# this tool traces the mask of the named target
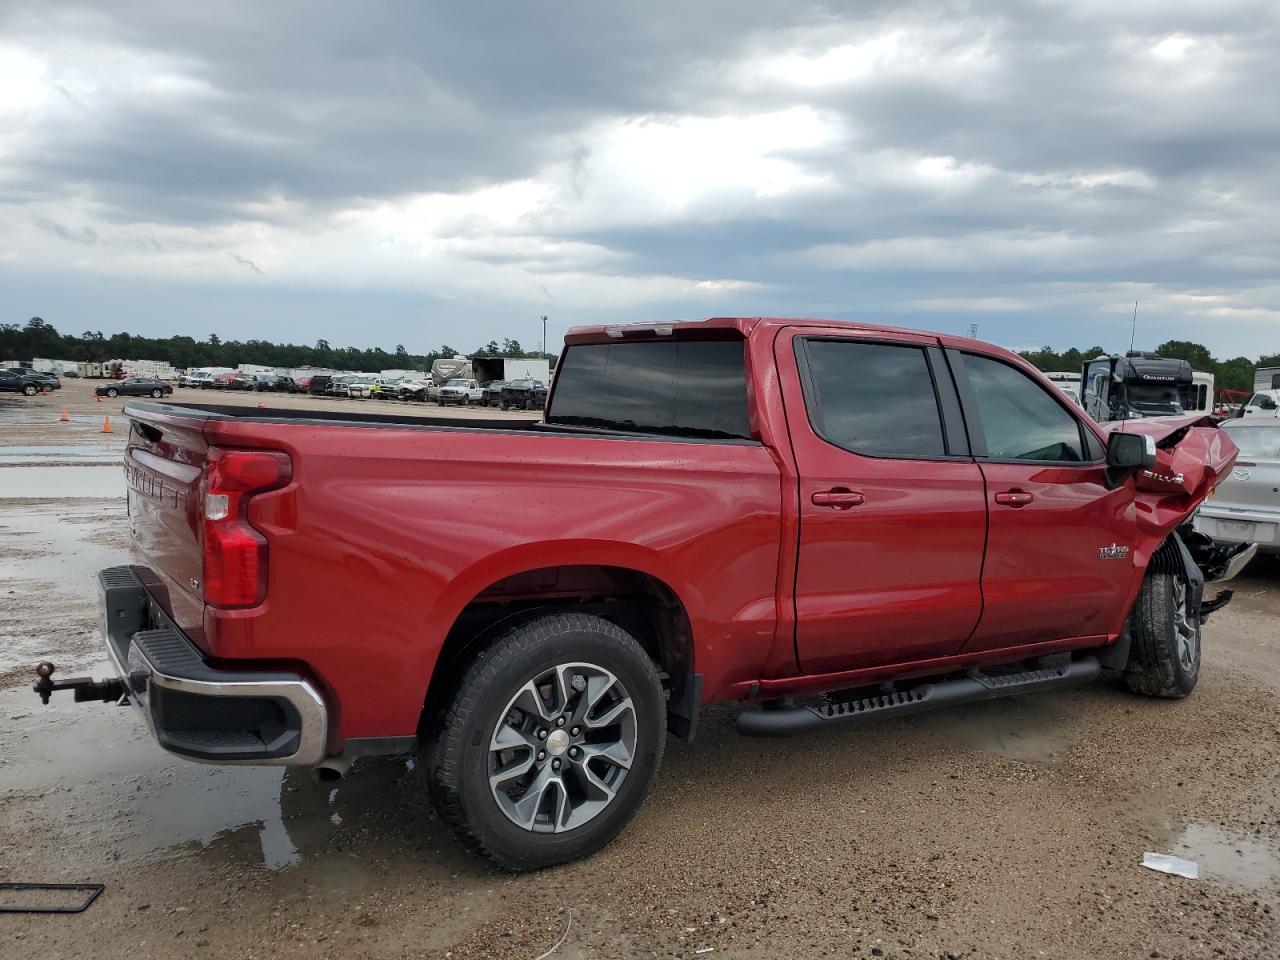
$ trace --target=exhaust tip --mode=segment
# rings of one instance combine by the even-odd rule
[[[319,782],[326,783],[337,782],[344,778],[352,764],[352,759],[340,757],[329,757],[313,768],[313,774]]]

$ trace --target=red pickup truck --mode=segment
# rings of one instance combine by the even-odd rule
[[[974,340],[887,327],[813,320],[725,318],[700,321],[572,330],[541,422],[442,418],[136,402],[125,408],[132,424],[125,462],[132,534],[145,563],[101,572],[104,638],[119,679],[57,681],[42,663],[37,692],[74,688],[78,699],[132,700],[164,749],[203,762],[311,765],[336,775],[358,757],[415,752],[442,818],[503,867],[528,870],[589,855],[618,834],[649,790],[669,732],[691,739],[703,704],[741,700],[740,732],[774,736],[1118,675],[1138,694],[1181,698],[1198,680],[1201,622],[1230,595],[1205,599],[1204,582],[1229,578],[1252,551],[1216,546],[1184,523],[1236,459],[1233,441],[1209,419],[1177,418],[1098,426],[1019,356]]]

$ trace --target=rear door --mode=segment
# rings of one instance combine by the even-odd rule
[[[989,521],[986,555],[982,576],[983,610],[980,624],[964,650],[976,651],[1076,637],[1101,637],[1120,628],[1134,561],[1132,551],[1135,528],[1132,484],[1107,489],[1104,445],[1083,423],[1064,396],[1008,361],[983,354],[948,351],[963,401],[972,449],[986,481]]]
[[[795,594],[797,657],[804,672],[817,673],[941,657],[958,652],[977,623],[981,607],[980,583],[986,516],[982,473],[969,455],[957,398],[942,350],[932,337],[905,335],[884,336],[842,329],[790,328],[775,343],[791,442],[799,474],[800,529]]]

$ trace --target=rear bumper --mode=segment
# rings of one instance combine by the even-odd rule
[[[124,566],[99,571],[105,645],[112,664],[155,739],[166,750],[189,759],[210,763],[314,766],[324,759],[328,724],[327,707],[315,687],[302,676],[284,671],[252,671],[228,670],[210,665],[197,647],[174,625],[150,594],[134,567]]]
[[[1261,547],[1280,547],[1280,515],[1274,512],[1241,510],[1229,511],[1218,508],[1201,507],[1194,517],[1194,529],[1217,541],[1258,543]]]

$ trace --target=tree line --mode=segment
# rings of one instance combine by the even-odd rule
[[[257,339],[223,341],[216,333],[201,341],[186,335],[154,339],[124,332],[106,336],[100,331],[86,331],[78,336],[59,333],[51,324],[36,316],[23,325],[10,323],[0,324],[0,360],[27,360],[37,357],[61,360],[100,362],[113,359],[142,359],[165,361],[179,369],[216,366],[235,367],[244,362],[285,368],[309,366],[361,371],[392,369],[428,370],[435,359],[458,356],[494,356],[555,359],[556,355],[526,350],[514,339],[492,340],[466,355],[447,343],[424,353],[410,353],[402,343],[390,351],[380,348],[334,347],[324,338],[310,346]]]
[[[1194,370],[1214,374],[1215,389],[1252,390],[1255,366],[1280,366],[1280,353],[1260,356],[1256,361],[1243,356],[1222,360],[1216,359],[1204,345],[1184,340],[1171,340],[1158,345],[1153,352],[1163,357],[1188,360]],[[1097,345],[1083,351],[1073,348],[1060,353],[1046,346],[1034,351],[1019,351],[1020,355],[1042,371],[1062,371],[1079,372],[1085,362],[1107,352]]]
[[[372,371],[387,369],[429,369],[434,359],[464,355],[448,344],[424,353],[411,353],[400,343],[391,352],[380,348],[333,347],[323,338],[311,346],[255,339],[224,341],[215,334],[200,342],[189,336],[150,338],[120,332],[105,337],[101,331],[86,331],[79,336],[62,334],[42,319],[34,316],[24,325],[0,323],[0,360],[27,360],[34,357],[97,362],[113,359],[147,359],[167,362],[179,369],[212,366],[235,367],[244,362],[281,367],[315,366],[349,370]],[[1257,361],[1244,357],[1218,360],[1204,346],[1190,341],[1173,340],[1161,344],[1153,351],[1162,356],[1188,360],[1195,370],[1214,373],[1216,387],[1243,390],[1251,389],[1254,366],[1280,366],[1280,354],[1262,355]],[[1058,352],[1047,346],[1019,354],[1041,370],[1078,372],[1086,361],[1106,352],[1099,346]],[[518,341],[509,339],[491,340],[465,356],[495,356],[556,359],[554,354],[526,351]]]

